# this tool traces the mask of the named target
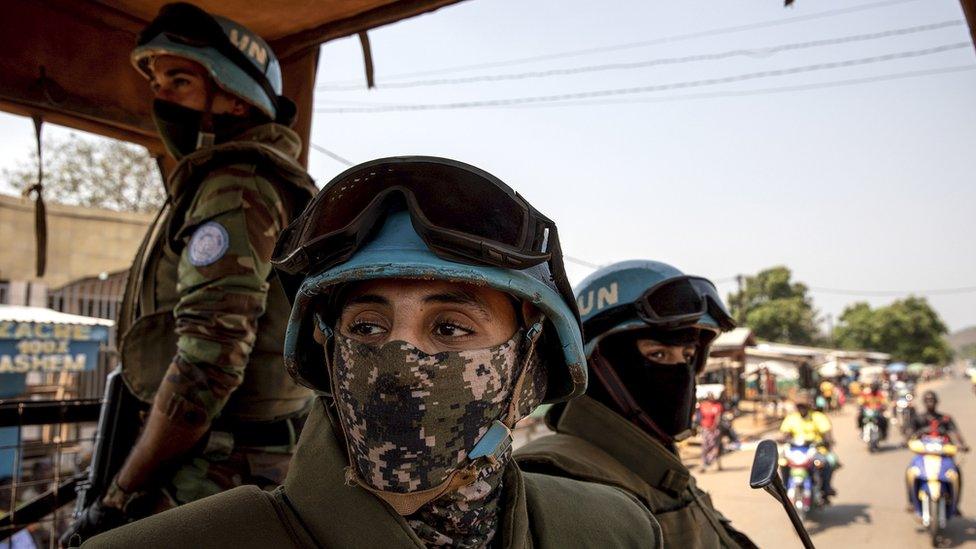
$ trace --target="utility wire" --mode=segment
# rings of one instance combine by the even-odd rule
[[[564,254],[563,257],[564,260],[595,270],[603,267],[603,265],[597,264],[589,261]]]
[[[532,104],[540,104],[571,100],[588,99],[709,86],[721,84],[848,67],[865,65],[936,54],[952,50],[972,47],[971,42],[965,41],[922,49],[905,51],[875,56],[771,70],[761,71],[730,76],[664,84],[599,90],[583,92],[489,100],[481,100],[434,104],[419,104],[367,107],[341,108],[318,108],[315,113],[371,113],[438,110],[448,110],[490,107],[505,107]]]
[[[525,64],[540,61],[576,57],[585,55],[630,49],[740,32],[791,24],[799,22],[827,18],[914,2],[919,0],[886,0],[849,7],[778,19],[769,20],[752,23],[715,28],[674,35],[648,40],[596,47],[504,60],[453,66],[436,69],[386,75],[385,79],[400,79],[453,73],[479,69],[494,68]],[[327,82],[323,85],[348,84],[351,80]]]
[[[323,147],[314,143],[311,143],[311,148],[321,153],[346,166],[352,166],[354,163]]]
[[[976,292],[976,286],[968,286],[970,287],[947,288],[923,290],[907,290],[903,291],[891,290],[862,290],[840,289],[817,287],[809,287],[809,291],[828,294],[854,296],[899,296],[908,294],[929,295],[952,295]]]
[[[607,99],[599,100],[577,101],[517,106],[513,108],[550,108],[623,104],[655,103],[690,100],[740,97],[798,92],[874,83],[943,74],[963,72],[976,70],[976,65],[970,64],[940,68],[891,73],[851,79],[836,80],[806,84],[755,89],[697,93],[693,94],[673,95],[664,97]]]
[[[634,62],[608,63],[546,70],[499,74],[479,75],[462,77],[405,81],[385,83],[379,83],[374,87],[386,89],[465,84],[483,82],[492,82],[563,76],[595,72],[638,69],[656,66],[720,60],[741,56],[764,57],[787,51],[792,51],[872,40],[935,30],[961,25],[964,21],[957,19],[941,22],[870,33],[853,35],[812,41],[789,43],[765,47],[740,49],[678,57],[660,58]],[[323,85],[316,89],[323,91],[357,91],[363,89],[359,83],[346,85]]]

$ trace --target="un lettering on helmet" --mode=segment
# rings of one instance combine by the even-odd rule
[[[591,290],[577,297],[577,302],[581,316],[589,314],[595,305],[598,311],[614,305],[618,304],[619,300],[618,293],[618,285],[615,281],[606,286],[603,286],[595,290]]]
[[[229,38],[232,44],[241,50],[241,52],[262,66],[266,68],[268,57],[268,53],[266,49],[253,39],[251,35],[236,28],[231,28],[229,34]]]

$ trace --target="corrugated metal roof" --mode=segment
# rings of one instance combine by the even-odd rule
[[[717,349],[740,348],[749,345],[755,345],[756,342],[751,329],[747,327],[739,327],[727,332],[723,333],[718,336],[713,343],[712,348]]]
[[[87,325],[114,326],[114,322],[110,320],[58,312],[48,308],[10,305],[0,305],[0,321],[27,322],[43,323]]]

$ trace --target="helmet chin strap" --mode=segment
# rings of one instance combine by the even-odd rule
[[[589,362],[590,368],[598,380],[607,391],[622,415],[635,425],[652,434],[667,445],[671,445],[690,436],[691,430],[687,429],[676,435],[671,435],[662,430],[652,418],[641,408],[614,369],[602,354],[597,346],[592,355]]]
[[[527,330],[523,340],[522,367],[512,391],[504,421],[495,420],[483,436],[468,453],[467,464],[454,469],[440,484],[424,490],[409,492],[396,492],[377,489],[366,483],[356,469],[349,444],[345,444],[349,464],[345,470],[346,485],[357,485],[388,503],[401,516],[411,515],[427,504],[474,483],[477,479],[479,469],[488,466],[494,466],[510,447],[512,442],[511,430],[521,418],[518,412],[518,405],[524,389],[524,381],[528,372],[530,361],[542,332],[542,323],[541,318]],[[337,406],[337,414],[343,424],[343,431],[346,432],[343,415]],[[330,374],[333,393],[337,395],[334,376]]]
[[[212,110],[215,95],[214,90],[214,85],[209,78],[204,78],[205,100],[204,109],[202,114],[200,127],[198,131],[196,146],[195,150],[212,147],[215,143],[215,135]]]

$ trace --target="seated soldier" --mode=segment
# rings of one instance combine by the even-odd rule
[[[515,452],[522,469],[624,487],[640,498],[660,522],[668,547],[755,547],[747,537],[736,530],[714,508],[707,494],[698,489],[690,472],[680,459],[675,442],[690,435],[695,404],[696,376],[704,368],[710,344],[719,333],[735,326],[711,283],[703,278],[687,276],[672,266],[652,261],[627,261],[601,269],[585,280],[578,289],[577,297],[584,324],[591,379],[586,396],[552,408],[546,419],[558,434],[537,439]]]
[[[472,166],[440,158],[409,157],[378,160],[349,169],[329,183],[279,240],[273,260],[288,288],[299,285],[285,343],[285,363],[291,375],[320,394],[309,416],[284,485],[272,493],[244,486],[114,530],[90,541],[93,547],[489,547],[660,547],[661,530],[651,513],[628,492],[612,487],[522,472],[511,457],[510,429],[540,403],[568,401],[586,389],[586,371],[578,316],[563,266],[555,225],[499,180]]]

